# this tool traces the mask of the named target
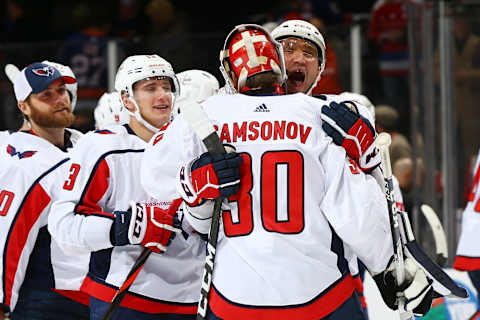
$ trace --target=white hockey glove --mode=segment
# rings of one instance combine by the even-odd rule
[[[115,219],[110,235],[111,241],[114,246],[130,244],[137,244],[148,248],[157,253],[161,253],[166,251],[168,246],[174,238],[176,233],[181,233],[180,224],[176,214],[173,215],[167,211],[155,206],[149,206],[139,203],[131,202],[131,208],[127,211],[114,211]]]
[[[397,293],[402,293],[405,299],[405,303],[404,307],[407,311],[411,311],[417,316],[423,316],[430,310],[432,302],[433,296],[432,280],[428,278],[424,271],[418,266],[414,259],[410,258],[406,258],[404,262],[405,266],[405,278],[404,283],[400,286],[397,285],[395,280],[396,268],[395,264],[392,260],[386,270],[382,273],[372,276],[375,281],[384,301],[389,308],[397,311],[398,307]]]
[[[328,106],[326,105],[322,106],[321,114],[322,122],[322,127],[326,134],[332,138],[335,144],[343,147],[349,157],[357,163],[362,171],[369,173],[379,165],[381,161],[380,154],[375,144],[376,133],[371,123],[364,117],[350,108],[344,103],[331,102]]]

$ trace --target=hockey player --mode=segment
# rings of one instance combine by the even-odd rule
[[[13,83],[18,106],[28,124],[28,129],[12,133],[1,143],[0,194],[0,211],[1,224],[0,241],[3,252],[1,262],[1,307],[4,312],[10,312],[10,319],[88,319],[88,307],[67,298],[52,290],[61,281],[57,262],[63,261],[63,255],[51,239],[47,229],[47,221],[52,203],[68,157],[67,151],[82,135],[74,130],[66,129],[73,121],[72,107],[66,84],[73,85],[76,81],[73,76],[64,76],[52,65],[41,63],[33,63],[16,74]],[[69,295],[75,292],[61,292]],[[0,312],[0,319],[5,315]]]
[[[344,147],[351,160],[351,166],[366,171],[371,171],[380,161],[378,153],[376,157],[370,156],[375,151],[373,143],[375,135],[374,129],[374,107],[367,97],[354,93],[346,92],[339,95],[319,95],[315,97],[328,102],[329,108],[324,108],[323,117],[325,121],[324,126],[325,132],[332,137],[335,143]],[[299,20],[287,20],[275,28],[272,32],[272,36],[282,44],[284,52],[286,69],[288,75],[287,86],[287,94],[302,92],[310,96],[313,88],[319,80],[324,69],[326,56],[326,48],[324,38],[318,29],[307,21]],[[363,285],[357,270],[358,268],[354,260],[350,266],[357,286],[357,291],[362,300],[362,306],[366,309],[366,303],[363,297]],[[359,137],[364,136],[361,152],[363,156],[361,160],[356,148],[351,147],[352,141],[344,138],[347,134]],[[396,199],[402,199],[397,179],[394,177]],[[399,201],[398,205],[403,211],[403,201]],[[355,129],[349,132],[351,128]],[[367,158],[371,160],[366,162]]]
[[[94,111],[95,125],[96,129],[103,129],[108,126],[112,124],[124,124],[129,123],[130,116],[127,110],[124,106],[121,97],[120,93],[116,92],[109,93],[104,93],[99,100],[97,105]]]
[[[58,70],[62,76],[72,78],[76,80],[76,78],[73,72],[69,66],[63,65],[58,63],[45,60],[41,62],[43,63],[52,66]],[[65,83],[65,86],[70,96],[72,111],[74,111],[77,100],[77,96],[78,84],[76,81],[72,83]],[[16,65],[10,64],[6,64],[4,69],[5,73],[13,85],[15,77],[21,72]],[[24,120],[20,130],[25,130],[29,129],[29,125],[28,121]],[[2,131],[0,134],[0,139],[6,135],[9,131]],[[73,129],[68,129],[71,131],[76,131],[76,133],[80,134],[80,132]]]
[[[286,83],[287,85],[287,93],[290,94],[300,92],[310,95],[314,87],[319,80],[325,66],[326,52],[325,43],[323,37],[317,28],[306,21],[300,20],[287,20],[275,28],[272,32],[273,38],[281,43],[283,47],[285,59],[285,65],[288,78]]]
[[[239,94],[214,96],[203,102],[203,108],[216,127],[222,142],[237,150],[231,154],[211,156],[184,119],[183,114],[174,120],[158,142],[147,149],[142,164],[142,184],[151,195],[161,199],[181,195],[185,202],[185,217],[199,233],[209,233],[213,204],[210,199],[220,197],[229,198],[223,203],[211,290],[209,295],[210,319],[364,319],[347,263],[354,254],[359,256],[371,272],[391,281],[395,266],[389,263],[392,252],[391,237],[385,198],[374,178],[350,167],[344,150],[334,144],[321,128],[322,101],[302,94],[279,96],[273,94],[283,92],[283,83],[286,77],[280,45],[262,27],[255,25],[240,25],[227,36],[221,55],[221,68],[226,80]],[[414,263],[404,293],[414,299],[408,300],[406,307],[422,315],[429,308],[431,288],[423,273]],[[169,186],[167,178],[177,180],[177,191],[158,187],[160,177]],[[402,291],[392,282],[390,296]],[[423,303],[427,306],[421,310],[415,309]]]
[[[462,216],[462,227],[455,260],[452,268],[462,271],[467,271],[469,277],[477,292],[477,298],[480,297],[480,249],[478,245],[478,232],[480,225],[480,190],[479,186],[480,178],[480,150],[477,158],[472,183],[467,203]],[[480,318],[480,310],[477,310],[469,319],[475,320]]]
[[[49,229],[52,235],[72,255],[86,250],[91,252],[90,271],[81,289],[91,295],[90,304],[91,319],[100,319],[106,311],[117,289],[121,287],[132,265],[145,247],[153,250],[116,312],[114,319],[194,319],[200,286],[201,267],[204,259],[204,243],[197,234],[190,234],[186,231],[178,235],[178,219],[182,220],[182,215],[173,215],[166,211],[171,202],[161,202],[149,196],[140,185],[140,165],[144,149],[153,134],[168,124],[174,99],[178,94],[179,86],[172,67],[165,59],[155,55],[130,56],[123,61],[116,74],[115,88],[121,95],[122,101],[131,116],[128,124],[112,126],[86,134],[76,147],[69,163],[70,172],[65,181],[60,200],[54,203],[52,215],[49,220]],[[161,179],[157,184],[168,187]],[[174,201],[172,206],[179,205],[179,201]]]

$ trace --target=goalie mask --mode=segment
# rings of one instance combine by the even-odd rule
[[[115,80],[115,90],[121,93],[125,93],[128,99],[132,102],[135,107],[134,113],[127,109],[127,111],[150,130],[156,133],[159,129],[150,124],[142,118],[138,104],[134,98],[133,85],[141,80],[156,78],[167,78],[170,82],[172,90],[172,110],[176,98],[179,94],[180,90],[178,80],[170,63],[156,54],[152,55],[138,55],[127,57],[122,63],[118,69]]]
[[[286,79],[286,74],[283,54],[283,50],[280,44],[271,37],[267,30],[258,25],[252,24],[243,24],[235,27],[226,38],[223,50],[220,51],[220,70],[227,84],[232,87],[235,92],[243,93],[250,90],[251,88],[246,87],[246,80],[255,75],[266,72],[273,72],[278,77],[278,88],[281,88]]]

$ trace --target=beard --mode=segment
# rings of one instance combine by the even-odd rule
[[[72,112],[72,106],[69,104],[63,104],[56,106],[53,112],[51,111],[46,112],[38,109],[31,104],[30,105],[31,109],[31,113],[29,117],[31,121],[32,121],[38,125],[47,128],[64,128],[72,125],[75,118],[74,114]],[[67,112],[57,113],[55,112],[63,109]]]

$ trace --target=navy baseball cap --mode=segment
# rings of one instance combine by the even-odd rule
[[[66,84],[74,83],[76,82],[75,78],[61,75],[59,71],[54,67],[45,63],[35,62],[24,68],[16,77],[14,81],[14,90],[17,101],[24,101],[31,93],[39,93],[47,89],[51,83],[58,79],[63,79]]]

